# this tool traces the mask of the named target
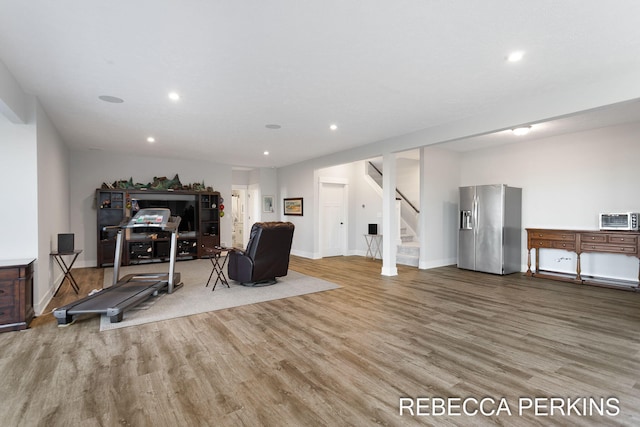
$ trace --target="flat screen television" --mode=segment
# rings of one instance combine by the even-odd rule
[[[132,200],[132,209],[159,208],[166,208],[170,210],[172,216],[181,216],[181,221],[179,227],[179,231],[184,233],[196,231],[196,196],[192,195],[168,194],[146,194],[138,196]]]

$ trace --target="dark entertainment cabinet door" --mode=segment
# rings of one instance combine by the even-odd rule
[[[119,225],[125,217],[126,207],[126,193],[121,190],[103,190],[99,189],[96,191],[97,219],[97,264],[99,268],[105,265],[113,265],[115,252],[115,248],[117,229],[104,229],[107,227]]]
[[[12,261],[0,261],[0,332],[21,330],[26,329],[34,316],[33,301],[33,266],[34,260],[14,260]]]
[[[220,227],[220,196],[218,192],[212,193],[200,194],[198,206],[199,239],[198,244],[198,258],[209,256],[208,250],[220,245],[220,237],[219,233]]]

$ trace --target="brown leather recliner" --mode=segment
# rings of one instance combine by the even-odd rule
[[[290,222],[259,222],[252,226],[249,241],[244,251],[236,250],[229,253],[228,270],[229,278],[245,285],[258,285],[276,282],[276,277],[286,276],[288,271],[289,259],[295,225]]]

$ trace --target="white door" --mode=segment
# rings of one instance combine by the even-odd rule
[[[338,256],[346,255],[346,237],[347,233],[346,214],[346,185],[333,183],[321,183],[321,224],[320,237],[323,257]]]

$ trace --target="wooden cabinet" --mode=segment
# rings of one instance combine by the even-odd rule
[[[575,250],[575,242],[576,236],[574,232],[550,230],[542,230],[536,229],[535,232],[529,233],[528,236],[529,246],[537,248],[548,248],[570,250]]]
[[[617,253],[632,255],[638,254],[638,239],[637,235],[627,234],[630,232],[603,232],[598,234],[594,233],[583,233],[580,237],[580,252],[594,252]]]
[[[178,215],[182,218],[177,241],[177,257],[187,259],[208,256],[206,249],[220,245],[220,193],[214,192],[139,190],[121,190],[100,189],[96,191],[97,219],[97,266],[113,265],[116,246],[117,229],[108,227],[118,225],[126,218],[134,214],[136,204],[141,208],[149,207],[168,208],[172,211],[172,215]],[[170,255],[170,233],[157,232],[149,236],[138,233],[126,232],[122,260],[123,265],[158,260],[168,260]]]
[[[29,322],[34,318],[33,299],[33,259],[23,260],[0,261],[0,332],[27,329]]]
[[[220,246],[220,237],[219,233],[220,227],[220,208],[221,198],[219,193],[204,193],[199,195],[198,206],[198,225],[199,229],[198,248],[198,257],[209,257],[211,252],[207,252],[207,249],[212,249],[217,246]]]
[[[109,227],[119,225],[127,215],[126,198],[126,193],[121,190],[97,190],[96,195],[96,203],[98,211],[97,216],[97,265],[100,267],[113,264],[116,245],[116,240],[117,230]]]
[[[640,259],[640,232],[622,231],[569,230],[541,229],[527,228],[528,263],[527,275],[583,283],[606,285],[616,285],[614,281],[609,282],[605,279],[596,281],[589,278],[584,278],[581,273],[580,257],[582,253],[607,253],[622,254],[635,257]],[[539,267],[539,253],[540,249],[561,249],[576,253],[576,276],[569,276],[550,271],[541,271]],[[531,269],[531,250],[535,250],[535,263],[534,270]],[[638,282],[633,284],[636,290],[640,281],[640,271]]]

